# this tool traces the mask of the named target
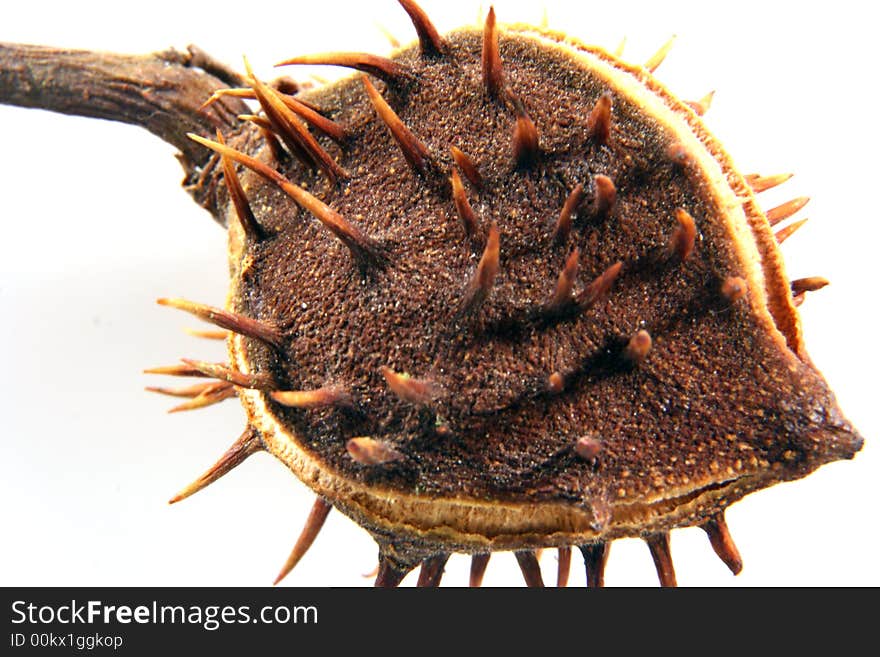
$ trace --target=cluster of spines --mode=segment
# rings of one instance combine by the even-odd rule
[[[285,151],[309,167],[320,169],[332,184],[349,175],[309,132],[309,125],[343,147],[348,136],[345,128],[322,115],[318,108],[258,79],[245,61],[250,87],[220,90],[208,102],[225,95],[258,100],[264,114],[241,116],[259,127],[277,160]],[[192,138],[220,154],[226,186],[246,239],[256,242],[266,238],[266,231],[257,220],[234,170],[236,161],[277,186],[318,220],[348,248],[359,267],[383,266],[385,256],[379,244],[323,202],[260,161],[227,146],[218,131],[216,143],[193,134]],[[269,375],[239,372],[223,364],[184,359],[182,365],[151,369],[150,373],[209,377],[217,380],[178,389],[148,388],[153,391],[191,399],[172,411],[200,408],[236,395],[236,387],[256,388],[267,393],[277,404],[302,409],[354,406],[350,392],[333,385],[311,390],[279,390]],[[479,193],[485,181],[473,159],[454,145],[450,149],[454,163],[450,178],[453,202],[467,238],[484,249],[467,287],[458,313],[475,313],[490,293],[500,266],[500,230],[494,221],[484,237],[477,216],[469,202],[456,166]],[[505,84],[494,8],[490,8],[483,31],[482,79],[488,97],[511,103],[515,116],[512,134],[512,158],[517,168],[531,167],[541,156],[539,132],[522,101]],[[201,332],[202,337],[223,338],[230,332],[257,340],[278,350],[288,337],[278,326],[224,310],[177,299],[161,299],[160,303],[185,310],[224,329],[220,332]],[[543,309],[551,314],[572,308],[586,310],[607,294],[621,270],[622,262],[614,263],[579,294],[574,294],[580,251],[575,247],[566,259],[553,293]],[[404,64],[371,54],[334,52],[288,59],[278,65],[326,64],[350,67],[379,78],[392,87],[410,83],[413,75]],[[414,171],[425,176],[437,163],[429,150],[405,125],[365,74],[362,78],[366,94]],[[170,500],[176,503],[212,483],[264,447],[257,432],[249,427],[214,466]],[[381,371],[389,390],[406,403],[430,406],[438,392],[431,381],[413,378],[384,367]],[[406,457],[391,444],[366,436],[349,439],[346,448],[352,459],[365,466],[385,465]],[[317,536],[333,505],[318,496],[301,534],[276,583],[293,569]],[[423,56],[434,57],[446,55],[446,44],[423,11],[412,0],[399,0],[416,27]],[[667,252],[684,263],[694,249],[697,232],[694,219],[685,209],[677,208]],[[722,512],[701,525],[719,557],[737,574],[742,563],[727,529]],[[598,98],[587,120],[589,138],[602,147],[612,139],[612,97],[606,93]],[[583,184],[576,184],[567,197],[552,232],[553,243],[564,246],[572,230],[573,217],[586,198]],[[663,586],[675,584],[667,531],[644,536]],[[589,586],[602,586],[610,543],[602,541],[581,545]],[[613,211],[617,195],[613,181],[603,174],[593,177],[592,215],[602,219]],[[642,329],[631,336],[621,355],[634,366],[646,359],[653,343],[650,334]],[[438,586],[449,553],[437,553],[422,562],[418,586]],[[528,586],[544,586],[536,552],[523,549],[514,553]],[[381,555],[376,585],[395,585],[416,565],[404,566]],[[787,219],[807,204],[808,198],[796,198],[765,213],[771,227]],[[827,285],[826,279],[811,277],[791,282],[795,304],[802,302],[805,293]],[[746,181],[757,194],[788,180],[789,174],[774,176],[747,175]],[[596,460],[602,442],[585,435],[572,447],[581,459]],[[725,280],[720,292],[732,302],[745,295],[748,287],[743,279],[732,275]],[[472,555],[470,584],[479,586],[489,560],[489,553]],[[559,547],[558,585],[567,582],[572,548]],[[661,63],[672,45],[672,39],[643,65],[652,74]],[[547,390],[559,394],[567,383],[559,371],[548,376]],[[673,161],[687,163],[690,156],[681,144],[671,144],[667,152]],[[709,109],[713,93],[688,104],[700,117]],[[801,219],[775,233],[780,244],[806,221]]]

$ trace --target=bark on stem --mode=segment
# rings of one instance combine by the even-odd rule
[[[217,89],[237,83],[237,74],[225,68],[196,48],[190,46],[189,53],[172,50],[145,55],[126,55],[19,44],[0,43],[0,103],[44,109],[66,114],[108,119],[143,127],[182,151],[181,161],[189,179],[209,162],[213,153],[185,137],[188,132],[211,136],[217,128],[226,130],[236,125],[236,116],[249,110],[239,99],[225,98],[201,110],[202,103]]]

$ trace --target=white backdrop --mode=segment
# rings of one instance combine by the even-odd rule
[[[0,341],[5,347],[0,438],[0,585],[269,585],[285,559],[314,498],[271,456],[259,455],[210,488],[171,508],[165,500],[210,465],[242,430],[243,413],[235,401],[190,414],[165,415],[173,400],[143,393],[142,387],[159,383],[140,373],[145,366],[176,362],[179,357],[222,358],[223,348],[185,335],[187,315],[154,305],[159,296],[180,296],[222,306],[226,285],[225,233],[179,189],[181,174],[170,147],[137,128],[0,106],[0,183],[3,256],[0,260]],[[611,49],[626,35],[626,57],[643,62],[673,33],[679,40],[658,74],[677,94],[690,99],[718,90],[707,122],[746,172],[797,172],[794,180],[762,197],[769,207],[802,194],[814,198],[803,215],[813,220],[783,247],[792,278],[822,274],[833,284],[809,297],[802,311],[810,353],[837,392],[843,409],[868,441],[854,462],[831,464],[804,480],[751,495],[728,511],[729,526],[746,562],[742,575],[732,578],[699,529],[677,530],[671,537],[680,585],[878,585],[876,502],[878,416],[876,404],[875,272],[878,236],[875,86],[878,51],[873,21],[863,3],[703,2],[547,2],[549,24]],[[246,53],[262,77],[273,77],[272,63],[297,54],[338,49],[386,52],[389,47],[376,22],[408,42],[415,35],[395,0],[257,3],[246,13],[241,2],[152,1],[133,14],[128,4],[84,0],[68,3],[32,1],[4,10],[0,40],[144,53],[191,42],[237,67]],[[341,515],[332,513],[323,532],[286,584],[360,586],[375,563],[376,549],[368,535]],[[646,547],[637,540],[615,542],[607,571],[608,585],[654,585],[657,579]],[[477,20],[478,3],[423,0],[441,31]],[[541,21],[540,2],[499,0],[494,4],[500,21]],[[519,586],[522,581],[511,554],[495,556],[484,583]],[[468,560],[461,556],[451,559],[444,584],[465,585]],[[553,581],[555,559],[549,550],[543,557],[546,581]],[[582,584],[584,577],[576,554],[571,584]]]

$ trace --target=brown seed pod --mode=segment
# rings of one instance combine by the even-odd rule
[[[491,289],[477,312],[472,313],[476,327],[471,330],[476,330],[480,328],[479,322],[486,320],[478,315],[484,311],[488,313],[499,311],[499,302],[511,296],[506,297],[499,293],[505,292],[509,293],[515,291],[513,283],[518,280],[524,280],[531,281],[532,279],[525,276],[526,270],[517,270],[507,267],[511,263],[515,263],[515,259],[523,256],[515,252],[517,235],[516,231],[505,230],[503,215],[489,214],[480,218],[484,232],[488,233],[488,228],[493,220],[497,220],[501,234],[500,245],[500,267]],[[570,242],[564,249],[560,249],[560,255],[561,259],[557,258],[558,262],[554,262],[552,267],[548,266],[547,274],[543,279],[543,286],[536,286],[534,297],[538,306],[546,302],[552,295],[557,278],[564,262],[564,258],[570,253],[572,248],[577,245],[581,248],[583,259],[579,268],[579,288],[574,289],[576,294],[591,280],[603,271],[605,267],[618,259],[625,259],[626,254],[622,248],[614,255],[614,259],[603,262],[599,265],[595,260],[591,260],[588,256],[595,258],[596,250],[588,251],[587,246],[576,242]],[[396,370],[410,372],[415,377],[429,379],[437,378],[436,372],[430,366],[418,367],[418,363],[403,362],[390,358],[386,356],[372,364],[370,376],[375,377],[375,390],[384,396],[383,404],[387,404],[388,408],[394,407],[397,414],[394,419],[405,418],[409,421],[415,422],[417,415],[423,410],[408,408],[401,401],[394,399],[387,391],[378,369],[383,365],[392,365]],[[257,198],[252,203],[257,215],[262,204],[270,200],[286,203],[293,209],[292,201],[285,199],[276,190],[264,186],[262,182],[258,181],[249,174],[244,174],[242,167],[237,167],[245,183],[245,187],[252,199]],[[357,270],[350,267],[354,261],[345,245],[329,241],[319,243],[326,246],[326,250],[322,245],[322,250],[332,254],[334,260],[339,269],[338,275]],[[704,239],[704,241],[697,240],[696,247],[685,263],[685,266],[691,266],[695,262],[700,262],[699,258],[706,257],[706,249],[713,244],[711,237],[706,235],[702,216],[697,213],[693,213],[699,233]],[[470,281],[482,252],[482,246],[474,251],[470,250],[470,246],[465,239],[461,239],[460,244],[463,253],[471,258],[469,267],[461,267],[459,279],[463,287]],[[299,210],[294,210],[304,230],[308,231],[308,239],[317,240],[313,243],[318,244],[318,240],[332,239],[326,232],[321,232],[324,228],[321,224],[313,220],[306,221],[309,215]],[[614,298],[615,293],[626,295],[632,280],[631,277],[627,283],[627,276],[635,276],[632,273],[628,274],[625,267],[621,278],[609,294],[607,304],[611,309],[610,318],[613,314],[613,310],[621,305],[621,297]],[[282,385],[279,389],[296,389],[317,388],[328,383],[334,383],[332,377],[328,378],[326,369],[318,377],[316,372],[310,372],[315,375],[308,385],[294,385],[299,382],[279,382],[290,385]],[[528,104],[528,96],[524,94],[524,99],[528,107],[530,116],[534,119],[537,126],[541,131],[540,136],[541,151],[540,162],[545,159],[547,151],[547,142],[544,137],[546,128],[542,129],[540,119],[540,108],[535,108]],[[305,174],[300,178],[295,180],[293,176],[287,176],[294,182],[309,181],[308,187],[303,187],[308,191],[316,194],[324,191],[319,181],[321,178],[320,171]],[[664,218],[669,221],[664,224],[664,231],[658,231],[656,237],[656,243],[660,248],[665,247],[668,237],[666,230],[670,230],[674,227],[675,217],[670,213]],[[349,218],[352,222],[356,221],[356,212],[350,214],[342,211],[343,204],[339,204],[336,197],[326,195],[322,197],[333,209],[338,211],[342,216]],[[625,197],[625,190],[620,187],[617,199],[618,203],[611,219],[616,221],[627,217],[623,213]],[[448,144],[442,149],[438,147],[431,148],[431,152],[446,164],[450,163]],[[399,166],[395,167],[397,173],[407,181],[412,174],[405,160],[399,158]],[[561,203],[565,198],[564,194],[557,201],[557,207],[551,212],[547,211],[548,230],[552,229],[552,223],[558,215]],[[218,299],[222,298],[222,293],[208,298],[200,297],[188,290],[180,290],[179,293],[190,298],[198,298],[218,303]],[[622,327],[618,338],[624,341],[634,330],[639,324],[635,322],[625,327]],[[322,347],[335,350],[338,346],[332,335],[322,336]],[[659,340],[655,348],[647,362],[653,364],[656,356],[662,354],[662,348],[663,340]],[[462,150],[477,159],[479,149],[475,149],[464,143],[460,143]],[[461,228],[456,222],[454,208],[450,205],[448,211],[451,228]],[[436,382],[443,385],[443,389],[455,393],[463,394],[461,390],[449,385],[442,378]],[[178,292],[178,289],[168,289],[166,284],[152,296],[161,296]],[[509,144],[512,126],[505,126],[503,131],[499,129],[499,135],[503,133],[505,141],[500,143]],[[175,347],[165,351],[171,363],[179,354],[179,349]],[[371,270],[367,267],[361,284],[368,287],[371,283]],[[578,235],[583,238],[583,223],[574,225],[571,236]],[[385,235],[379,235],[378,238],[385,237],[389,234],[393,237],[399,237],[402,233],[395,233],[393,227],[389,224]],[[826,270],[817,270],[815,266],[811,266],[803,275],[811,275],[815,272],[825,275]],[[276,61],[293,53],[275,53],[268,61]],[[686,565],[677,562],[679,569],[679,581],[683,580],[684,575],[683,571],[687,569]],[[497,190],[499,184],[497,174],[494,182],[491,173],[487,177],[491,189],[493,181]],[[484,198],[481,191],[478,196],[477,191],[469,189],[473,200]],[[558,363],[553,363],[547,372],[543,372],[540,381],[544,381],[553,367],[559,367]],[[278,240],[288,240],[292,238],[280,230]],[[676,548],[677,532],[672,532],[673,552]],[[752,562],[751,554],[745,553],[747,569]],[[326,292],[334,291],[338,292],[343,288],[330,285]],[[503,24],[504,16],[500,7],[495,7],[498,11],[499,19]],[[588,207],[580,221],[589,221]],[[506,146],[503,148],[499,148],[499,152],[510,153],[510,148]],[[639,229],[629,226],[630,234],[634,231],[637,238]],[[652,327],[651,334],[655,337],[663,337]],[[328,150],[335,147],[328,142],[322,141]],[[393,276],[396,272],[393,267],[391,273],[380,274],[382,276]],[[604,311],[608,309],[600,304],[593,308]],[[432,183],[427,175],[424,183],[427,187]],[[312,300],[300,302],[312,308]],[[500,558],[490,564],[489,574],[497,561],[501,562]],[[304,570],[307,564],[305,559],[298,569]],[[274,574],[278,564],[272,564],[270,571]],[[377,144],[379,135],[388,135],[387,130],[383,132],[377,132]],[[612,132],[611,144],[615,143],[616,133]],[[448,168],[444,167],[441,179],[445,178]],[[449,420],[448,414],[441,411],[443,419]],[[393,141],[382,142],[383,147],[389,144],[393,146]],[[502,40],[501,56],[504,62],[504,49]],[[621,107],[621,103],[615,103],[614,107],[615,111]],[[412,132],[418,136],[419,132],[411,125]],[[79,225],[87,229],[86,219]],[[480,213],[479,205],[474,202],[475,210]],[[458,430],[455,424],[451,422],[452,431]],[[566,369],[566,382],[571,380],[568,372]],[[356,432],[348,435],[363,435],[365,432]],[[364,215],[369,223],[369,213],[359,213]],[[279,516],[276,512],[275,523],[279,523]],[[520,297],[525,300],[531,300],[531,296]],[[714,81],[710,81],[711,86],[718,86]],[[564,321],[582,322],[582,319]],[[239,476],[239,471],[245,471],[242,467],[234,476]],[[735,145],[731,144],[730,149],[735,151]],[[612,227],[608,225],[602,230],[608,230]],[[803,233],[805,234],[812,228],[808,227]],[[282,411],[286,413],[294,414],[294,411]],[[203,507],[207,505],[206,501],[200,503]],[[235,435],[229,434],[230,442]],[[654,540],[651,545],[661,544]],[[572,184],[576,184],[580,180],[573,180]],[[779,203],[784,202],[785,198],[780,198]],[[234,482],[229,482],[228,486],[234,486]],[[358,196],[353,190],[350,195]],[[828,273],[829,278],[835,278],[832,274]],[[260,266],[256,263],[248,267]],[[377,83],[377,88],[382,89],[381,85]],[[311,365],[314,371],[318,366]],[[177,342],[181,345],[191,343]],[[721,100],[716,100],[716,107]],[[301,517],[305,518],[306,514],[304,512]],[[670,206],[670,210],[674,210],[674,206]],[[507,248],[512,249],[505,254]],[[340,441],[340,445],[344,445],[344,441]],[[288,166],[290,170],[296,167]],[[346,164],[346,170],[351,168]],[[514,278],[515,273],[520,278]],[[507,75],[506,79],[514,76]],[[658,73],[662,74],[662,67]],[[163,431],[170,431],[166,427]],[[285,511],[282,516],[288,515]],[[304,558],[307,560],[311,554]],[[339,46],[344,48],[344,43]],[[200,427],[199,434],[203,431]],[[318,47],[314,51],[319,52]],[[814,223],[818,223],[818,217]],[[487,404],[492,400],[486,400]],[[286,518],[282,522],[287,523]],[[680,204],[677,200],[675,205]],[[715,289],[719,288],[716,283]],[[391,255],[394,255],[393,248]],[[404,112],[400,112],[403,117]],[[226,138],[231,141],[231,137]],[[429,143],[429,147],[434,145]],[[602,453],[607,456],[607,452]],[[493,317],[490,313],[489,318]],[[360,275],[360,271],[356,277]],[[610,319],[606,321],[614,321]],[[283,561],[283,557],[279,562]]]

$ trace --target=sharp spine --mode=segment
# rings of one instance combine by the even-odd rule
[[[277,90],[280,98],[285,105],[312,126],[325,134],[338,143],[344,142],[347,137],[347,133],[343,127],[319,113],[313,105],[300,100],[280,90]],[[256,100],[257,96],[253,89],[248,88],[244,89],[224,89],[216,91],[208,102],[223,95],[233,95],[237,97]],[[244,115],[251,119],[253,115]]]
[[[500,267],[500,232],[496,223],[494,221],[490,227],[484,251],[468,287],[460,314],[473,312],[481,306],[487,297],[493,285]]]
[[[143,370],[144,374],[151,374],[176,376],[189,377],[209,377],[205,373],[188,365],[176,364],[174,365],[157,367]]]
[[[181,359],[185,364],[207,375],[232,384],[241,387],[260,390],[270,390],[275,388],[274,383],[270,375],[266,373],[250,374],[234,370],[226,365],[188,359]]]
[[[557,582],[557,588],[567,587],[567,585],[570,572],[571,558],[571,548],[568,546],[558,547]]]
[[[514,127],[512,140],[514,160],[518,168],[526,168],[535,163],[540,154],[540,148],[537,128],[520,100],[516,99],[514,103],[516,114],[516,119]]]
[[[670,551],[668,532],[659,532],[643,537],[648,546],[657,571],[659,580],[662,587],[673,587],[677,586],[676,578]]]
[[[169,500],[169,504],[174,504],[196,493],[217,480],[245,461],[248,457],[264,449],[258,434],[252,427],[248,426],[241,435],[216,463],[196,480]]]
[[[246,59],[245,65],[258,101],[278,134],[292,150],[302,149],[315,164],[321,169],[331,182],[335,184],[337,178],[347,178],[348,174],[318,142],[301,122],[300,118],[284,103],[279,93],[258,79],[253,73]]]
[[[471,560],[471,564],[469,578],[469,587],[480,587],[482,583],[486,569],[490,560],[491,553],[480,553],[472,555]]]
[[[781,245],[783,243],[789,238],[809,220],[803,219],[786,226],[775,233],[775,237],[777,244]]]
[[[618,261],[607,269],[594,280],[581,294],[576,297],[576,302],[580,307],[582,311],[590,308],[606,295],[619,275],[622,268],[622,262]]]
[[[574,304],[573,291],[578,272],[580,252],[578,248],[575,248],[568,257],[562,270],[558,278],[556,288],[548,306],[551,311],[564,309]]]
[[[233,161],[227,156],[221,156],[221,160],[224,179],[229,195],[234,205],[239,222],[249,242],[261,241],[265,237],[265,233],[255,217],[245,193],[238,178]],[[216,134],[218,143],[226,143],[219,129]]]
[[[328,206],[312,195],[285,178],[279,173],[258,160],[228,147],[190,133],[188,136],[195,141],[221,154],[227,154],[232,159],[247,167],[278,186],[300,206],[312,214],[345,245],[360,264],[371,264],[377,266],[384,264],[385,259],[378,244]]]
[[[686,104],[699,116],[704,116],[710,108],[715,92],[711,91],[697,101],[686,101]]]
[[[657,52],[649,58],[649,60],[644,64],[644,68],[653,74],[663,62],[673,46],[676,38],[674,34],[667,42],[663,44]]]
[[[809,197],[798,197],[771,209],[766,212],[767,218],[771,226],[775,226],[782,221],[792,216],[806,205],[810,199]]]
[[[374,585],[376,588],[393,588],[398,587],[401,582],[408,573],[412,570],[411,566],[400,564],[383,553],[380,553],[378,571]]]
[[[368,53],[354,52],[330,52],[293,57],[277,64],[275,66],[298,65],[327,65],[351,68],[373,75],[389,84],[397,85],[407,81],[411,78],[411,72],[404,66],[390,59]]]
[[[272,585],[278,585],[293,569],[307,552],[322,528],[330,511],[334,507],[322,497],[317,497],[304,526],[297,540],[293,549]]]
[[[823,277],[815,277],[810,277],[802,278],[791,281],[791,288],[793,296],[799,296],[807,292],[812,292],[823,288],[831,283]]]
[[[275,391],[270,393],[270,397],[275,401],[285,406],[304,409],[315,409],[331,407],[353,407],[354,403],[350,394],[342,388],[337,386],[327,386],[318,389],[293,391]]]
[[[596,143],[603,145],[609,143],[611,132],[612,106],[612,99],[609,93],[605,93],[598,98],[595,105],[588,118],[588,128],[590,136]]]
[[[384,441],[378,440],[368,437],[356,437],[349,440],[346,444],[346,449],[352,459],[356,462],[362,465],[373,466],[383,465],[403,459],[404,455],[389,444]]]
[[[595,189],[594,212],[598,218],[603,219],[609,216],[613,209],[616,202],[616,188],[612,180],[607,176],[599,174],[594,178]]]
[[[423,9],[413,0],[398,0],[400,4],[409,16],[418,35],[422,54],[427,55],[438,55],[443,54],[446,50],[446,45],[445,43]]]
[[[534,551],[526,550],[520,550],[515,552],[516,558],[522,572],[525,581],[528,587],[533,588],[543,588],[544,585],[538,560]]]
[[[381,366],[380,371],[385,380],[388,389],[403,401],[417,405],[431,405],[439,392],[436,387],[431,381],[417,379],[405,374],[398,373],[385,366]]]
[[[697,234],[696,227],[693,217],[685,210],[681,208],[676,208],[675,215],[678,224],[673,232],[669,245],[670,252],[676,255],[682,262],[686,261],[693,251]]]
[[[756,194],[773,188],[787,181],[793,177],[793,173],[786,173],[767,176],[763,176],[758,174],[751,174],[744,176],[747,183]]]
[[[275,162],[281,162],[284,158],[286,154],[284,152],[280,142],[274,133],[269,129],[258,126],[261,134],[269,149],[272,157]]]
[[[715,552],[731,571],[736,576],[742,569],[742,558],[731,537],[727,526],[723,510],[700,526],[707,533],[712,547]]]
[[[585,565],[586,575],[586,585],[590,588],[599,588],[604,587],[604,572],[607,561],[610,545],[608,542],[598,542],[579,546],[582,553]]]
[[[479,231],[477,217],[469,202],[460,177],[455,169],[453,169],[450,179],[452,190],[453,200],[458,214],[463,224],[466,236],[471,240],[476,240],[479,236]]]
[[[431,160],[431,155],[427,148],[416,138],[372,84],[367,77],[363,76],[362,80],[370,101],[380,118],[392,134],[408,163],[419,172],[423,174],[427,173]]]
[[[577,211],[585,196],[583,185],[579,183],[572,190],[567,197],[556,223],[553,234],[553,239],[556,244],[564,244],[568,237],[571,231],[573,214]]]
[[[178,298],[161,298],[156,301],[160,305],[171,307],[184,311],[222,328],[247,337],[260,340],[275,348],[283,347],[285,340],[285,335],[278,327],[268,322],[257,320],[219,308],[193,302]]]
[[[485,88],[491,97],[499,97],[504,85],[502,65],[500,57],[496,19],[494,7],[490,7],[483,29],[482,56],[482,77]]]
[[[218,382],[212,381],[210,382],[197,384],[181,388],[149,387],[144,388],[147,391],[173,397],[194,398],[207,391],[211,391],[219,385],[230,385],[224,382]]]
[[[482,176],[472,159],[465,153],[455,146],[451,146],[451,153],[456,164],[462,171],[465,176],[478,191],[482,190],[484,182]]]
[[[221,402],[227,399],[237,396],[237,392],[232,384],[225,382],[217,382],[210,388],[186,402],[180,404],[168,410],[168,413],[173,413],[194,410],[204,408]]]
[[[219,331],[196,329],[185,327],[184,330],[187,334],[194,337],[212,340],[226,340],[229,336],[230,331],[223,330]]]
[[[445,566],[450,556],[450,553],[440,553],[425,560],[422,564],[417,583],[417,587],[423,588],[426,587],[434,588],[439,587],[444,571]]]

